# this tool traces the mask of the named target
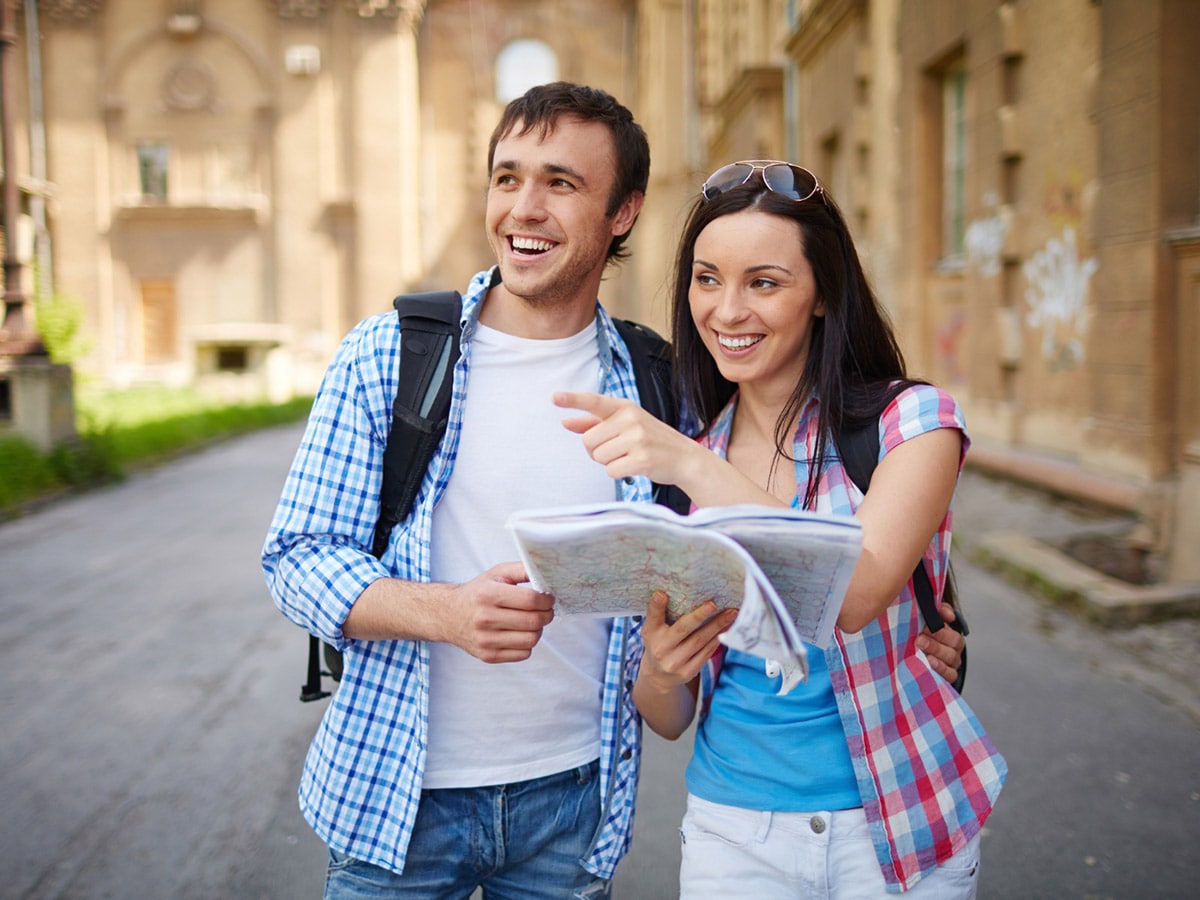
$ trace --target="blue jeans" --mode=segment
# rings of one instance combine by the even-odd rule
[[[324,900],[379,900],[383,897],[464,900],[480,887],[486,900],[601,900],[610,896],[610,883],[587,872],[581,864],[593,842],[600,821],[599,762],[594,762],[562,773],[508,785],[423,791],[403,874],[351,858],[331,848]]]

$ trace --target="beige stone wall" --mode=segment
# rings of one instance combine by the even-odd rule
[[[48,13],[40,22],[56,287],[83,302],[95,350],[80,368],[118,384],[148,379],[184,383],[205,373],[219,346],[240,347],[255,368],[246,379],[274,396],[312,390],[338,340],[360,317],[389,307],[390,297],[420,276],[419,133],[415,31],[409,14],[364,16],[347,5],[208,0],[201,6],[107,0],[82,21]],[[169,158],[165,198],[145,196],[139,175],[139,145],[162,143]],[[16,93],[25,105],[29,90],[24,78]],[[421,3],[408,3],[407,13],[419,14]]]
[[[1180,496],[1181,473],[1194,453],[1197,424],[1193,381],[1186,364],[1198,342],[1190,249],[1200,217],[1200,86],[1194,76],[1194,46],[1200,34],[1200,6],[1181,1],[1084,3],[979,0],[810,0],[794,5],[795,20],[778,19],[786,34],[783,114],[787,146],[829,184],[851,223],[868,272],[893,316],[912,371],[948,387],[965,406],[979,459],[1006,471],[1026,470],[1034,457],[1072,468],[1074,489],[1093,498],[1120,502],[1143,517],[1150,549],[1163,552],[1186,511]],[[948,246],[944,232],[945,84],[958,69],[962,74],[961,247]],[[749,133],[736,109],[709,103],[708,150],[724,150],[723,135]],[[728,53],[718,50],[700,85],[749,79],[752,65],[730,66]],[[718,33],[727,3],[700,3],[703,33]]]
[[[1171,318],[1175,325],[1174,346],[1176,360],[1174,401],[1178,425],[1175,436],[1179,461],[1179,487],[1175,504],[1168,514],[1174,513],[1164,538],[1171,541],[1170,576],[1177,581],[1200,581],[1200,555],[1195,551],[1200,545],[1200,360],[1196,351],[1200,344],[1200,227],[1192,227],[1172,236],[1171,244],[1175,261],[1175,275],[1172,294],[1176,304]]]
[[[637,47],[637,89],[629,104],[646,131],[651,147],[651,169],[647,200],[631,238],[632,257],[627,266],[633,289],[612,305],[616,312],[659,329],[663,334],[668,334],[674,258],[678,236],[702,177],[703,151],[700,145],[701,123],[695,94],[696,30],[689,3],[676,0],[638,2]]]
[[[471,275],[495,262],[485,236],[483,217],[487,184],[486,155],[490,136],[505,103],[497,96],[496,61],[503,50],[515,40],[537,40],[546,45],[557,61],[559,79],[605,88],[639,115],[637,100],[636,5],[628,2],[520,0],[480,3],[467,0],[442,0],[430,4],[420,29],[419,42],[422,152],[419,219],[424,247],[421,288],[465,287]],[[615,310],[637,309],[638,288],[632,264],[609,270],[602,296]]]
[[[1088,73],[1095,73],[1099,34],[1094,6],[977,3],[900,5],[902,168],[918,175],[905,186],[909,241],[903,251],[906,307],[918,313],[915,362],[959,395],[979,436],[1064,454],[1078,452],[1082,419],[1088,415],[1087,355],[1096,251],[1087,225],[1096,187],[1096,141],[1089,113],[1092,99]],[[968,242],[961,256],[946,255],[940,247],[941,116],[938,77],[945,60],[958,58],[966,75],[966,171],[964,200]]]

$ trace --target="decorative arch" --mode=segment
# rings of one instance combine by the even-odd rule
[[[152,45],[161,40],[186,40],[190,38],[177,38],[170,29],[169,20],[164,19],[162,23],[146,28],[132,38],[113,55],[111,63],[106,66],[101,78],[101,86],[107,107],[120,106],[117,87],[132,63]],[[259,105],[270,105],[274,101],[277,85],[270,62],[264,51],[238,29],[221,20],[205,16],[200,28],[226,40],[243,55],[256,75],[264,97]]]

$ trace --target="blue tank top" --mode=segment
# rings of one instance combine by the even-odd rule
[[[727,650],[710,710],[697,729],[693,756],[686,770],[687,789],[693,794],[711,802],[751,809],[790,812],[859,808],[862,803],[823,651],[808,645],[809,679],[784,696],[777,695],[781,677],[767,677],[764,660],[738,651]]]

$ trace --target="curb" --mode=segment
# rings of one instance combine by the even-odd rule
[[[1024,534],[1013,532],[996,532],[985,536],[971,553],[972,561],[1053,602],[1068,608],[1090,622],[1106,628],[1119,628],[1180,617],[1200,616],[1200,582],[1172,583],[1141,586],[1128,584],[1078,562],[1043,542]]]

